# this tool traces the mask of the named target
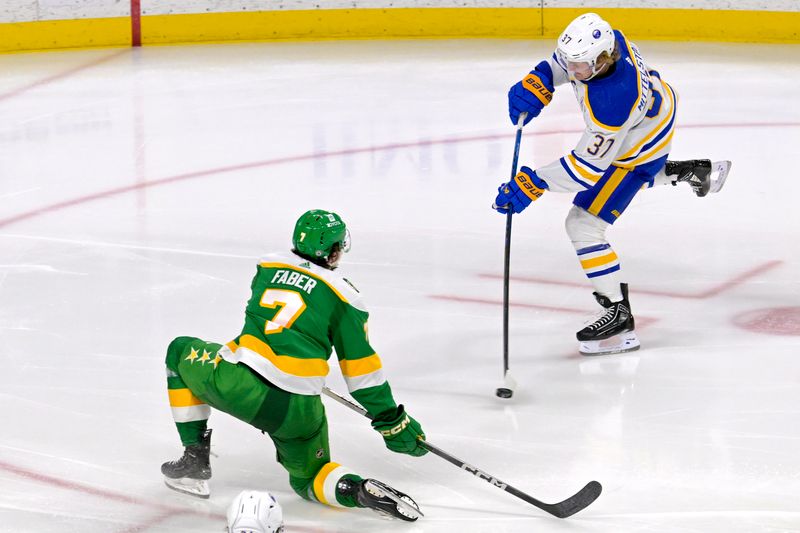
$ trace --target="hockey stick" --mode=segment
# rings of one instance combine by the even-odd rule
[[[517,383],[510,374],[509,351],[509,301],[510,267],[511,234],[513,210],[509,208],[506,217],[504,260],[503,314],[503,346],[504,386],[496,389],[496,396],[505,399],[510,399],[513,395]],[[522,112],[518,119],[510,181],[516,176],[524,120],[527,116],[527,112]]]
[[[584,509],[596,500],[602,492],[602,485],[596,481],[591,481],[576,494],[565,500],[555,504],[549,504],[538,500],[485,472],[453,456],[426,440],[421,440],[419,444],[432,453],[498,488],[515,496],[558,518],[566,518]],[[328,388],[324,387],[322,392],[329,397],[341,404],[371,419],[366,410]]]

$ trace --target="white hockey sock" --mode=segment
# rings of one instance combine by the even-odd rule
[[[575,249],[582,267],[597,293],[607,297],[613,302],[621,301],[623,297],[620,287],[620,264],[616,254],[608,243],[600,243]]]
[[[342,466],[337,463],[329,462],[322,467],[313,480],[312,489],[315,497],[321,503],[336,507],[344,507],[337,499],[336,494],[336,488],[337,484],[342,477],[347,474],[354,474],[347,468]]]
[[[613,302],[621,301],[623,297],[620,287],[620,264],[616,254],[606,240],[605,233],[610,224],[578,207],[573,205],[565,222],[566,230],[575,249],[584,272],[592,283],[597,293],[607,297]]]

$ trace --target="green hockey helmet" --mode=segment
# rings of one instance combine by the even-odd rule
[[[319,209],[314,209],[306,212],[297,220],[293,234],[292,242],[295,250],[303,255],[313,258],[327,259],[336,244],[344,252],[349,251],[350,244],[349,231],[340,216],[335,213]]]

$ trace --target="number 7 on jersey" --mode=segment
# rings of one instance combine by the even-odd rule
[[[265,290],[260,301],[260,306],[268,308],[272,308],[281,307],[272,319],[266,321],[264,332],[268,335],[281,332],[285,328],[290,328],[293,323],[306,309],[306,305],[301,295],[295,291],[269,288]]]

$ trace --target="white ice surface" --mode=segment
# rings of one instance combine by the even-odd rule
[[[520,386],[511,402],[494,398],[501,381],[501,309],[504,218],[489,209],[497,187],[509,174],[514,131],[506,116],[506,90],[552,48],[548,41],[439,41],[215,45],[0,56],[0,456],[0,532],[220,532],[229,500],[243,488],[271,489],[284,507],[288,532],[709,532],[800,531],[800,326],[788,311],[777,318],[794,336],[747,331],[733,323],[745,311],[799,306],[800,217],[797,213],[800,118],[796,87],[800,71],[798,46],[639,43],[646,58],[682,95],[673,158],[733,159],[732,175],[722,193],[699,200],[684,186],[643,191],[609,234],[630,285],[643,350],[609,358],[580,358],[573,334],[596,307],[562,226],[572,198],[550,193],[514,220],[512,274],[540,280],[512,282],[511,367]],[[593,478],[604,483],[604,494],[588,510],[562,522],[431,455],[417,459],[389,453],[364,419],[327,400],[334,460],[409,492],[427,515],[415,525],[380,520],[367,511],[338,511],[303,501],[294,494],[266,436],[226,415],[214,413],[212,498],[199,502],[164,487],[158,465],[181,452],[166,399],[163,360],[168,341],[181,334],[225,342],[238,334],[257,256],[287,247],[293,222],[303,210],[319,207],[338,211],[352,228],[353,246],[344,267],[368,299],[372,342],[382,357],[396,396],[422,424],[431,442],[543,501],[563,500]],[[582,124],[570,89],[560,89],[551,107],[525,131],[521,162],[533,166],[550,162],[572,148]],[[330,387],[345,390],[334,366]]]

